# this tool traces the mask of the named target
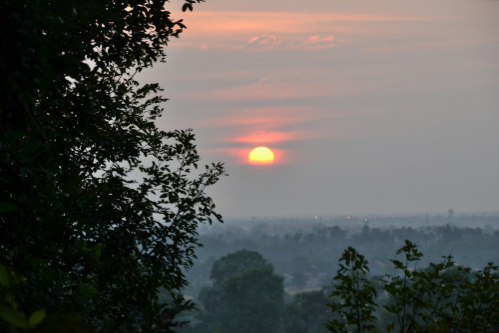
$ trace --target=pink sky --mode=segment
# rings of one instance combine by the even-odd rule
[[[211,193],[226,216],[271,216],[312,214],[444,212],[451,208],[457,211],[499,211],[499,63],[499,1],[424,0],[413,2],[354,0],[349,1],[321,0],[302,1],[286,0],[240,2],[225,0],[208,0],[194,6],[194,12],[172,11],[174,18],[183,18],[188,29],[167,47],[168,61],[141,75],[144,80],[159,82],[170,100],[160,124],[165,129],[194,127],[203,161],[226,161],[229,175]],[[276,152],[276,164],[270,167],[256,168],[247,163],[247,155],[253,147],[266,145]],[[181,8],[175,0],[171,8]]]

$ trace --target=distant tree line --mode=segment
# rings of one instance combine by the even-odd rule
[[[196,299],[200,311],[192,313],[191,324],[180,330],[184,333],[219,332],[244,333],[270,333],[287,332],[291,333],[326,332],[323,323],[332,318],[326,306],[328,300],[327,289],[306,293],[300,293],[292,300],[285,301],[283,278],[275,273],[273,268],[262,255],[253,251],[241,250],[216,260],[213,264],[210,276],[213,282],[213,286],[203,288]]]
[[[198,251],[198,256],[192,269],[186,273],[190,283],[185,292],[190,295],[197,295],[202,287],[211,284],[209,276],[212,265],[215,260],[230,253],[243,249],[260,252],[274,267],[276,272],[285,278],[285,287],[306,287],[309,280],[314,279],[321,285],[327,285],[338,269],[338,263],[335,258],[340,257],[344,249],[350,246],[365,254],[372,274],[379,275],[394,273],[395,268],[389,260],[398,248],[402,246],[407,239],[417,244],[422,252],[427,253],[421,260],[420,265],[427,265],[431,262],[438,262],[442,254],[452,254],[456,263],[473,269],[483,267],[489,262],[499,262],[499,231],[492,230],[487,234],[482,228],[457,227],[450,225],[415,229],[410,227],[392,228],[372,228],[366,225],[360,227],[359,232],[348,235],[347,231],[337,226],[323,226],[317,225],[309,230],[286,231],[272,235],[260,227],[247,231],[234,227],[228,227],[217,232],[201,235],[200,240],[205,246]]]
[[[293,298],[285,296],[283,278],[275,274],[272,266],[258,252],[241,250],[218,259],[213,264],[210,276],[214,286],[202,289],[196,300],[199,311],[190,317],[191,324],[181,329],[182,333],[215,332],[240,333],[308,333],[333,332],[337,333],[392,332],[412,333],[421,332],[487,332],[494,333],[499,331],[499,267],[491,263],[478,270],[456,265],[451,255],[443,256],[439,262],[420,266],[423,255],[415,244],[407,239],[391,261],[394,266],[394,274],[371,275],[368,260],[352,247],[348,247],[339,259],[339,269],[330,284],[314,291],[300,292]]]

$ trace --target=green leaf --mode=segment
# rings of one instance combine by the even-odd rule
[[[39,311],[36,311],[30,316],[29,321],[29,326],[34,326],[38,324],[46,317],[46,313],[42,310],[37,310]]]
[[[9,273],[5,267],[1,266],[0,267],[0,284],[5,287],[8,288],[11,286],[11,278]]]
[[[17,206],[11,202],[0,202],[0,213],[15,211],[17,210]]]
[[[92,287],[83,287],[81,290],[81,294],[86,297],[92,297],[97,294],[98,294],[98,290],[96,288]]]
[[[6,307],[1,307],[0,310],[0,317],[1,317],[6,321],[15,326],[21,328],[28,328],[28,325],[29,326],[24,314],[22,313]]]
[[[101,251],[101,246],[99,244],[95,244],[90,250],[91,250],[91,254],[94,259],[98,260],[100,258],[102,250]]]
[[[38,50],[37,54],[38,60],[42,61],[46,60],[47,56],[48,56],[49,48],[46,44],[43,44]]]
[[[192,13],[193,8],[191,4],[187,3],[185,3],[182,7],[182,11],[185,12],[188,8]]]

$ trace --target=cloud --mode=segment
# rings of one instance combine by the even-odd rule
[[[265,45],[272,45],[277,44],[276,39],[276,37],[272,35],[261,35],[263,36],[259,36],[251,38],[248,42],[248,44]]]
[[[227,142],[249,143],[266,144],[271,143],[275,143],[279,142],[300,140],[312,138],[315,136],[313,132],[301,131],[290,131],[286,132],[282,131],[269,131],[262,130],[258,131],[255,131],[246,135],[234,135],[226,137],[221,140]]]
[[[363,49],[361,51],[362,53],[369,54],[383,54],[385,55],[397,52],[407,52],[414,51],[416,48],[413,46],[400,46],[396,47],[392,46],[385,46],[381,47],[374,47]]]
[[[197,11],[189,14],[188,28],[207,35],[246,32],[252,32],[259,31],[263,34],[271,32],[300,33],[309,33],[329,27],[334,27],[339,22],[369,22],[418,21],[428,21],[432,19],[428,17],[414,16],[365,15],[359,14],[323,13],[301,13],[279,12],[211,12]],[[183,16],[183,15],[173,12],[173,16]]]
[[[245,47],[245,50],[249,52],[261,52],[270,50],[274,48],[274,46],[281,44],[279,43],[274,35],[262,35],[260,36],[252,37],[248,42]]]
[[[233,47],[233,50],[242,50],[246,52],[262,52],[274,50],[284,51],[299,50],[297,49],[308,50],[321,50],[334,47],[337,45],[331,42],[336,38],[332,35],[326,34],[321,34],[319,35],[313,35],[306,38],[300,38],[279,40],[273,35],[263,35],[252,37],[244,47],[238,46]]]
[[[267,107],[236,109],[225,110],[225,115],[199,123],[213,133],[217,133],[212,140],[219,146],[229,146],[208,152],[211,154],[228,156],[234,163],[247,164],[249,151],[258,146],[265,146],[270,148],[274,151],[276,158],[276,163],[289,163],[291,154],[282,147],[289,147],[288,143],[299,141],[316,139],[330,136],[329,132],[317,125],[324,119],[332,116],[322,108],[292,106],[282,107]]]
[[[326,35],[318,35],[310,36],[307,41],[313,44],[325,42],[329,42],[333,40],[334,40],[334,36],[325,34]]]
[[[199,123],[197,127],[236,127],[238,128],[243,127],[252,130],[257,130],[263,126],[268,130],[280,128],[298,123],[303,123],[315,120],[323,119],[327,116],[323,114],[322,110],[315,107],[305,107],[282,106],[278,107],[264,107],[254,108],[232,109],[228,111],[222,116],[204,120]]]
[[[289,41],[286,46],[286,50],[294,50],[298,49],[311,50],[321,50],[334,47],[337,45],[331,42],[335,39],[335,35],[323,34],[318,35],[313,35],[305,39],[303,38],[296,40]]]
[[[210,47],[226,50],[238,50],[242,49],[248,52],[260,52],[276,48],[279,44],[288,45],[288,49],[299,48],[310,50],[317,50],[334,47],[332,33],[341,36],[340,40],[356,34],[375,36],[393,33],[393,22],[399,22],[405,24],[416,21],[429,21],[433,18],[407,15],[396,16],[392,15],[373,15],[330,13],[255,12],[207,12],[200,11],[190,13],[187,23],[188,28],[182,33],[182,38],[170,43],[175,47],[197,47],[209,40]],[[181,13],[172,12],[174,17],[184,17]]]
[[[323,96],[349,95],[359,91],[359,86],[355,86],[348,82],[337,81],[329,82],[303,82],[297,79],[288,81],[266,81],[220,89],[215,89],[210,91],[198,93],[192,96],[194,98],[229,101],[269,100],[284,99],[292,99]]]
[[[227,110],[226,115],[201,122],[199,127],[219,128],[219,133],[227,133],[219,137],[217,141],[229,143],[250,144],[263,144],[312,139],[321,136],[318,130],[311,123],[331,116],[324,114],[323,110],[313,107],[263,107],[259,108],[254,108]]]

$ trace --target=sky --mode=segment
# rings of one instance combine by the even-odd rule
[[[444,213],[452,207],[456,213],[499,211],[499,1],[457,0],[386,1],[382,0],[251,0],[210,0],[194,6],[194,12],[181,13],[182,0],[173,0],[168,6],[174,19],[182,19],[187,28],[178,39],[172,39],[166,49],[167,62],[158,64],[141,75],[140,80],[160,83],[168,100],[158,126],[166,130],[193,128],[203,163],[224,161],[229,175],[208,190],[224,217],[292,216],[358,214]],[[248,162],[249,151],[258,146],[269,147],[276,154],[273,165],[253,165]]]

